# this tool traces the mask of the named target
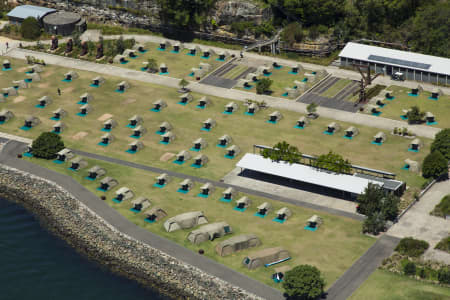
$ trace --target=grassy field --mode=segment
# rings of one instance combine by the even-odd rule
[[[391,86],[386,89],[394,92],[392,94],[396,98],[392,101],[385,100],[386,106],[380,109],[382,113],[381,116],[387,118],[398,120],[401,120],[400,116],[404,114],[401,110],[408,109],[415,105],[419,107],[421,111],[427,112],[428,111],[434,114],[438,124],[432,126],[443,128],[450,128],[450,96],[448,95],[441,96],[438,101],[427,99],[432,93],[424,91],[417,97],[408,96],[410,89],[395,86]]]
[[[119,185],[112,190],[105,193],[96,190],[99,184],[98,180],[94,182],[83,179],[87,174],[87,168],[76,172],[68,170],[68,164],[59,165],[49,161],[31,158],[31,161],[58,172],[72,176],[79,182],[97,195],[106,195],[107,203],[137,225],[176,242],[196,252],[200,249],[204,249],[207,256],[238,271],[281,290],[281,285],[274,283],[270,277],[273,272],[273,268],[261,268],[251,271],[242,266],[241,262],[245,256],[254,251],[270,247],[281,246],[289,251],[292,259],[284,264],[292,266],[300,264],[312,264],[319,268],[323,273],[329,287],[355,261],[374,243],[375,239],[361,234],[361,222],[312,210],[257,197],[249,196],[253,204],[244,212],[238,212],[232,209],[236,203],[224,203],[219,201],[223,190],[218,189],[207,199],[196,196],[200,190],[200,184],[196,183],[192,191],[187,194],[177,193],[179,179],[174,179],[163,189],[153,187],[154,179],[158,174],[143,171],[94,160],[86,159],[90,166],[99,165],[107,169],[107,175],[118,180]],[[125,185],[134,192],[136,197],[143,196],[149,198],[152,206],[160,206],[167,212],[169,217],[188,211],[203,211],[210,223],[224,221],[228,222],[234,231],[231,236],[246,233],[254,233],[261,239],[263,246],[243,251],[233,255],[225,257],[218,256],[214,250],[215,245],[230,236],[226,236],[211,242],[206,242],[197,246],[190,243],[186,238],[190,230],[184,230],[168,233],[163,229],[163,221],[152,224],[145,222],[143,213],[137,214],[130,211],[131,205],[130,201],[125,201],[119,204],[112,201],[115,190]],[[323,218],[324,224],[315,232],[308,231],[303,229],[306,220],[314,214],[318,214]],[[292,217],[282,224],[271,221],[275,216],[275,211],[285,206],[290,208],[293,213]],[[274,210],[263,219],[255,216],[256,206],[266,201],[272,202]],[[235,199],[245,195],[240,192]]]
[[[406,300],[444,300],[450,298],[450,288],[446,288],[441,286],[421,282],[404,276],[398,275],[381,270],[376,270],[349,299],[352,300]]]
[[[222,76],[223,78],[232,79],[236,78],[238,76],[248,69],[248,67],[243,65],[238,65],[232,69],[228,72],[226,73]]]
[[[321,95],[325,97],[331,98],[333,97],[345,87],[350,83],[352,82],[351,80],[347,79],[341,79],[334,84],[328,89],[323,93]]]
[[[210,96],[212,105],[203,110],[196,108],[196,102],[184,106],[177,104],[179,95],[175,89],[143,83],[133,82],[131,88],[122,94],[115,92],[116,84],[123,79],[106,76],[107,82],[99,88],[89,87],[90,81],[97,74],[86,72],[78,72],[81,77],[70,83],[62,82],[63,74],[68,70],[47,65],[41,83],[32,84],[33,88],[20,90],[20,96],[7,98],[6,103],[0,103],[0,109],[7,108],[17,115],[14,119],[0,126],[2,131],[35,139],[42,131],[51,131],[54,123],[50,118],[53,110],[61,107],[69,113],[62,121],[67,125],[67,129],[61,134],[67,146],[188,174],[218,180],[233,169],[239,158],[232,160],[224,157],[225,150],[215,146],[218,138],[224,134],[230,135],[233,139],[232,144],[238,145],[243,153],[251,152],[254,144],[272,145],[282,140],[286,141],[298,147],[304,154],[319,155],[332,150],[341,154],[355,164],[397,173],[400,180],[407,181],[408,185],[418,187],[425,181],[417,174],[402,170],[406,157],[420,162],[429,151],[430,140],[423,139],[426,145],[419,153],[407,152],[409,140],[388,135],[386,143],[381,146],[372,145],[371,140],[379,130],[374,128],[359,126],[360,134],[352,140],[342,138],[344,129],[353,124],[340,123],[342,130],[331,137],[322,133],[332,120],[319,118],[303,130],[293,128],[296,121],[301,115],[290,111],[281,111],[284,118],[277,124],[266,123],[268,116],[275,109],[269,109],[258,112],[255,116],[244,115],[244,107],[241,102],[238,111],[232,115],[223,114],[225,104],[230,101]],[[189,150],[192,146],[192,142],[199,137],[205,138],[209,145],[201,152],[208,156],[210,161],[205,167],[198,169],[190,167],[190,162],[180,166],[169,161],[160,161],[161,156],[167,153],[175,154],[182,150]],[[135,155],[125,153],[129,143],[136,140],[129,137],[132,133],[131,129],[126,127],[128,118],[136,114],[141,115],[145,121],[143,125],[149,132],[140,139],[146,147]],[[111,131],[116,140],[106,148],[97,145],[104,132],[100,131],[105,114],[110,114],[119,124]],[[24,78],[24,61],[12,60],[13,70],[1,73],[0,86],[5,87],[10,86],[12,80]],[[172,124],[176,139],[168,145],[159,144],[161,137],[155,133],[164,120]],[[93,111],[85,117],[80,117],[75,114],[79,112],[79,96],[85,92],[91,93],[94,98],[92,102]],[[38,116],[43,123],[28,131],[23,131],[19,129],[23,124],[25,116],[30,114]],[[37,99],[45,95],[53,96],[54,102],[44,109],[36,108]],[[168,102],[168,107],[157,113],[149,111],[153,102],[161,98]],[[217,126],[209,132],[201,131],[202,122],[208,118],[217,120]],[[62,96],[56,95],[58,86],[62,91]],[[201,95],[193,94],[195,99],[199,99]],[[197,153],[191,152],[193,156]]]

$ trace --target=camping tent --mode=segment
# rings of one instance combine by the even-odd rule
[[[322,218],[316,215],[314,215],[308,219],[306,225],[307,227],[312,228],[318,228],[323,222]]]
[[[2,88],[2,92],[3,96],[7,97],[6,96],[6,95],[9,96],[16,96],[18,95],[18,91],[13,87],[9,87],[5,88]]]
[[[130,88],[130,84],[126,81],[123,81],[117,84],[117,90],[121,91],[125,91]]]
[[[10,111],[6,109],[2,109],[0,112],[0,124],[4,123],[8,121],[14,117],[14,114]]]
[[[220,60],[224,60],[230,56],[229,52],[227,51],[220,51],[217,53],[219,57],[217,58]]]
[[[167,232],[172,232],[181,229],[188,229],[200,225],[208,223],[206,216],[204,215],[202,211],[196,211],[194,212],[189,212],[178,215],[168,219],[164,223],[164,227]]]
[[[225,112],[232,113],[238,110],[238,105],[234,102],[229,102],[225,107]]]
[[[225,135],[221,136],[218,140],[218,145],[225,147],[229,145],[231,143],[232,139],[229,135]]]
[[[222,194],[222,198],[226,200],[232,200],[236,193],[236,191],[233,187],[229,187],[223,191]]]
[[[426,112],[425,114],[425,118],[426,122],[431,123],[435,122],[435,118],[434,114],[433,114],[430,112]]]
[[[153,103],[153,107],[154,105],[153,109],[158,111],[166,107],[167,107],[167,103],[164,100],[160,99],[154,102]]]
[[[111,133],[107,133],[101,136],[101,143],[105,144],[105,145],[109,144],[114,141],[114,137]]]
[[[112,188],[118,185],[118,181],[110,177],[105,177],[100,181],[100,185],[99,189],[104,190],[102,191],[107,191]]]
[[[251,204],[252,201],[246,196],[242,196],[241,198],[236,201],[236,207],[240,209],[244,209],[248,208]]]
[[[161,63],[159,67],[160,73],[163,73],[164,74],[169,72],[167,65],[165,63]]]
[[[175,134],[170,131],[169,131],[165,133],[161,136],[161,142],[165,143],[169,143],[173,141],[175,138],[176,137]]]
[[[284,207],[280,209],[276,212],[277,217],[276,218],[280,220],[286,221],[288,218],[292,216],[292,213],[290,209],[286,207]]]
[[[351,126],[345,130],[345,136],[348,137],[354,137],[359,134],[359,130],[355,127],[353,126]]]
[[[216,253],[221,256],[226,256],[243,250],[261,245],[261,241],[256,235],[252,234],[240,234],[242,235],[235,236],[228,239],[219,243],[215,248]]]
[[[170,181],[170,178],[168,174],[167,173],[163,173],[161,174],[156,177],[156,181],[158,181],[155,183],[161,186],[164,186],[166,184]]]
[[[380,112],[378,108],[380,108],[376,105],[370,104],[365,107],[367,108],[365,108],[367,113],[378,114]]]
[[[153,207],[152,209],[145,211],[146,220],[152,221],[152,222],[161,220],[162,219],[167,216],[167,214],[162,208],[158,207]]]
[[[309,120],[304,116],[301,117],[297,120],[296,125],[298,127],[304,128],[305,127],[309,124]]]
[[[267,121],[273,122],[277,122],[282,119],[282,115],[279,111],[276,111],[272,112],[269,116],[269,120]]]
[[[134,127],[135,127],[143,123],[143,119],[139,115],[136,115],[132,116],[132,117],[128,119],[129,123],[129,126]]]
[[[340,129],[340,127],[338,123],[334,122],[330,123],[327,127],[327,132],[334,133],[339,131]]]
[[[123,56],[133,58],[137,57],[136,52],[136,50],[132,49],[125,49],[123,53]]]
[[[23,80],[16,80],[12,81],[14,87],[21,88],[29,88],[30,86],[28,82],[22,79]]]
[[[209,118],[203,122],[203,129],[209,130],[210,129],[214,128],[216,124],[216,121],[211,118]]]
[[[164,50],[170,48],[171,44],[172,43],[168,40],[164,40],[166,41],[160,43],[160,47],[158,47],[162,50]]]
[[[38,82],[42,79],[41,78],[39,74],[39,73],[34,72],[36,73],[27,73],[26,75],[28,78],[27,79],[33,82]]]
[[[300,90],[296,88],[292,88],[288,87],[286,88],[285,89],[285,96],[289,97],[290,98],[295,98],[299,96],[300,94]]]
[[[213,193],[215,189],[213,185],[213,184],[208,182],[201,186],[200,191],[201,189],[201,195],[209,195]]]
[[[116,197],[114,198],[118,201],[123,201],[131,199],[134,195],[132,191],[129,188],[125,187],[120,187],[115,193]]]
[[[211,103],[210,99],[208,97],[204,96],[198,101],[198,107],[203,108],[204,108]]]
[[[382,143],[386,141],[386,135],[385,133],[380,131],[380,132],[377,133],[374,137],[374,142],[377,143]]]
[[[92,111],[92,106],[88,104],[84,104],[86,105],[82,105],[79,109],[80,109],[80,113],[81,115],[85,115]]]
[[[110,119],[106,120],[103,124],[103,129],[107,131],[108,130],[110,130],[116,127],[117,126],[117,122],[116,121],[112,119]]]
[[[148,208],[151,204],[149,200],[146,198],[141,196],[135,199],[136,200],[131,201],[132,205],[132,210],[136,212],[139,212],[144,210]]]
[[[188,151],[184,150],[180,151],[176,156],[176,162],[184,162],[190,159],[191,157],[190,153]]]
[[[60,121],[59,121],[52,126],[53,128],[53,132],[55,133],[59,133],[63,132],[63,131],[66,127],[64,123]]]
[[[281,247],[276,247],[272,248],[267,248],[251,254],[244,258],[243,263],[247,268],[251,270],[255,269],[264,265],[270,265],[274,264],[290,259],[289,252]]]
[[[307,83],[305,82],[300,81],[296,80],[294,80],[294,86],[295,84],[294,88],[298,90],[299,93],[301,93],[307,90]]]
[[[247,113],[252,114],[257,113],[255,112],[259,111],[259,107],[258,105],[254,103],[250,103],[247,108]]]
[[[419,150],[423,147],[423,143],[421,139],[415,138],[411,143],[410,141],[409,148],[409,149],[414,150]]]
[[[205,148],[206,148],[207,144],[207,141],[203,138],[200,138],[196,139],[193,143],[193,149],[197,150],[201,150]]]
[[[224,222],[216,222],[218,223],[213,223],[201,226],[199,229],[191,231],[188,235],[187,238],[189,241],[197,245],[208,240],[212,241],[215,239],[232,233],[232,229],[228,223]]]
[[[144,52],[145,50],[145,45],[137,43],[134,45],[133,45],[132,49],[136,50],[140,52]]]
[[[205,72],[209,72],[211,69],[211,65],[207,63],[199,63],[199,68],[203,70],[205,70]]]
[[[64,162],[68,160],[73,158],[74,156],[73,152],[69,149],[67,148],[65,148],[56,153],[56,158],[58,161],[62,161]]]
[[[144,144],[140,141],[134,141],[128,144],[129,147],[128,152],[130,152],[134,153],[139,151],[143,149],[144,148]]]
[[[405,166],[409,171],[416,172],[416,173],[420,172],[420,164],[416,161],[411,160],[409,159],[405,159]]]
[[[88,93],[85,93],[80,96],[80,102],[86,104],[93,100],[93,96],[92,95]]]
[[[174,43],[173,47],[173,51],[176,52],[181,52],[179,51],[183,50],[184,46],[183,43],[177,41],[177,42]]]
[[[184,191],[188,191],[191,190],[194,185],[193,181],[190,179],[186,179],[184,180],[180,183],[179,184],[180,190]]]
[[[67,112],[61,108],[59,108],[52,112],[53,114],[53,118],[54,120],[58,120],[66,116],[67,114]]]
[[[256,74],[261,75],[268,75],[272,73],[272,67],[264,66],[259,66],[256,71]]]
[[[252,81],[247,79],[241,78],[240,80],[239,78],[237,85],[235,86],[246,89],[251,89],[252,87]]]
[[[231,146],[226,149],[227,153],[227,154],[225,155],[229,157],[232,158],[236,156],[240,153],[240,149],[237,145],[233,145]]]
[[[138,138],[143,136],[147,131],[148,130],[141,125],[138,126],[131,130],[133,131],[132,137],[134,137]]]
[[[74,170],[79,170],[88,166],[88,162],[83,159],[83,158],[79,156],[77,157],[76,157],[71,160],[70,161],[70,168]]]
[[[245,78],[246,79],[251,81],[254,82],[258,81],[258,75],[255,73],[248,73]]]
[[[25,119],[24,126],[27,127],[31,128],[36,126],[40,124],[40,119],[38,117],[32,116],[27,116]]]
[[[123,55],[118,54],[113,58],[113,62],[118,64],[127,62],[126,57]]]
[[[70,80],[68,81],[76,79],[79,77],[78,73],[72,70],[64,74],[64,79],[66,80]]]
[[[186,104],[192,101],[193,100],[193,96],[189,93],[186,93],[184,94],[180,96],[179,95],[180,103]]]
[[[291,72],[295,74],[301,71],[302,71],[303,68],[302,67],[300,64],[297,64],[293,66],[292,65]]]
[[[199,79],[205,75],[206,71],[206,70],[198,68],[191,68],[191,72],[192,76],[198,80]]]
[[[44,97],[39,98],[37,101],[41,107],[44,107],[51,104],[52,102],[52,101],[51,97],[47,96],[42,96]]]
[[[263,216],[267,215],[272,209],[272,205],[268,202],[265,202],[263,203],[257,207],[257,213]]]
[[[106,174],[106,170],[105,169],[101,167],[96,165],[97,166],[94,166],[88,170],[88,177],[91,179],[96,179],[105,175]]]
[[[97,76],[93,78],[92,81],[92,85],[94,86],[98,86],[102,85],[105,81],[105,79],[104,78],[100,76]]]
[[[42,65],[35,64],[26,68],[30,71],[27,72],[34,73],[39,73],[43,72],[43,68]]]

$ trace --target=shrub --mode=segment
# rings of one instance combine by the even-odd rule
[[[423,166],[422,173],[423,177],[428,178],[439,178],[444,176],[449,173],[448,172],[448,162],[446,158],[438,151],[434,151],[426,156],[423,162]]]
[[[328,170],[339,173],[351,173],[351,163],[340,155],[332,152],[331,150],[328,154],[320,155],[317,159],[314,164],[314,167]]]
[[[308,265],[300,265],[295,267],[291,270],[286,272],[283,282],[283,287],[286,293],[290,298],[297,299],[303,299],[307,300],[312,299],[316,299],[322,295],[325,284],[325,280],[321,276],[320,271],[316,267]]]
[[[307,109],[306,107],[308,113],[315,113],[317,110],[318,104],[317,104],[314,102],[310,103],[307,107]]]
[[[415,239],[411,237],[407,237],[402,239],[395,249],[395,250],[401,254],[406,255],[410,257],[418,257],[422,255],[429,247],[429,245],[426,241],[420,240]]]
[[[440,241],[435,247],[437,249],[450,253],[450,236],[448,236]]]
[[[446,284],[450,284],[450,269],[447,267],[441,267],[438,272],[438,279],[440,283]]]
[[[412,106],[410,110],[407,113],[408,123],[411,124],[417,124],[422,122],[425,115],[425,112],[421,112],[418,106]]]
[[[27,17],[22,23],[20,29],[21,34],[24,38],[33,40],[38,38],[41,34],[41,29],[38,21],[33,17]]]
[[[380,211],[369,216],[365,220],[363,224],[362,229],[363,233],[370,233],[376,235],[386,230],[386,224],[385,217]]]
[[[256,85],[256,89],[258,94],[264,94],[270,91],[270,88],[273,82],[271,79],[266,78],[262,78],[262,79],[258,81]]]
[[[414,262],[409,262],[404,265],[403,270],[406,276],[407,275],[415,275],[416,273],[416,266]]]
[[[423,279],[424,279],[428,276],[427,275],[425,268],[419,268],[417,272],[418,276]]]
[[[54,133],[48,132],[44,132],[37,138],[33,141],[32,145],[32,149],[33,155],[39,158],[52,159],[56,157],[57,152],[58,152],[65,148],[64,144],[60,136]]]
[[[449,128],[442,130],[438,133],[437,133],[433,142],[431,146],[431,152],[438,151],[443,154],[444,157],[448,160],[450,160],[450,128]]]

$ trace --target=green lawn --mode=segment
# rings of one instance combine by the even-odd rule
[[[323,93],[321,95],[325,97],[331,98],[333,97],[345,87],[350,83],[352,82],[351,80],[347,79],[341,79],[334,84],[327,90]]]
[[[252,201],[251,205],[244,213],[233,210],[235,203],[224,203],[219,201],[223,189],[218,189],[207,199],[196,196],[200,190],[200,184],[196,183],[192,191],[185,195],[177,192],[179,179],[174,179],[163,189],[153,187],[154,179],[158,174],[88,159],[89,168],[75,172],[67,169],[69,163],[60,165],[42,159],[30,158],[32,162],[73,177],[84,186],[99,196],[105,194],[107,198],[107,203],[137,225],[176,242],[196,252],[200,249],[204,249],[207,256],[236,270],[281,290],[281,285],[273,283],[270,276],[273,272],[273,268],[261,268],[250,271],[242,266],[241,262],[245,256],[254,251],[270,247],[281,246],[289,251],[293,259],[283,264],[293,266],[300,264],[312,264],[319,268],[323,274],[329,286],[340,276],[374,243],[375,239],[361,234],[361,222],[316,211],[258,197],[248,196]],[[248,233],[256,234],[262,241],[262,246],[225,257],[217,256],[214,250],[215,245],[230,236],[223,237],[211,242],[206,242],[197,246],[190,243],[186,238],[190,230],[181,230],[168,234],[163,227],[163,221],[152,224],[145,222],[143,214],[136,214],[130,211],[131,204],[128,200],[116,205],[112,200],[115,191],[122,186],[126,186],[134,192],[136,197],[143,196],[149,198],[152,206],[160,206],[167,212],[168,218],[184,212],[200,210],[204,212],[210,223],[222,221],[228,222],[233,230],[233,235]],[[83,179],[87,174],[87,169],[98,164],[107,170],[107,175],[118,180],[119,185],[112,190],[105,193],[96,190],[99,184],[98,180],[94,182]],[[303,229],[305,221],[314,214],[320,215],[324,221],[323,225],[315,232],[308,231]],[[275,211],[282,207],[289,207],[293,213],[292,217],[282,224],[271,221],[275,216]],[[263,219],[253,215],[256,211],[256,206],[266,201],[271,202],[274,210]],[[235,199],[245,195],[240,192]]]
[[[239,101],[240,109],[232,115],[223,114],[225,104],[230,100],[211,97],[212,105],[203,110],[196,108],[196,101],[184,106],[177,104],[179,95],[175,89],[138,82],[131,82],[131,88],[122,94],[114,92],[116,84],[123,79],[106,76],[107,82],[99,88],[89,87],[90,81],[97,74],[88,72],[78,71],[80,77],[69,84],[61,81],[67,69],[47,65],[41,83],[32,84],[33,88],[20,90],[21,102],[17,102],[18,97],[8,97],[5,103],[0,103],[0,109],[5,108],[9,109],[17,116],[12,120],[0,126],[2,131],[35,139],[42,131],[51,131],[54,121],[50,120],[53,110],[62,107],[69,115],[62,120],[68,127],[61,135],[68,146],[135,162],[207,178],[218,180],[234,168],[240,156],[233,160],[224,157],[225,150],[215,146],[218,138],[224,134],[229,134],[233,139],[233,143],[241,147],[241,153],[251,152],[254,144],[273,145],[282,140],[297,146],[304,154],[319,155],[332,150],[342,155],[355,164],[397,173],[400,180],[407,181],[409,186],[420,187],[424,180],[417,174],[402,170],[406,157],[420,162],[429,151],[430,140],[424,139],[425,147],[419,153],[407,152],[409,140],[388,135],[386,143],[381,146],[372,145],[371,140],[379,130],[374,128],[359,126],[360,134],[352,140],[342,138],[344,129],[353,124],[340,123],[342,130],[333,136],[324,135],[323,132],[332,120],[319,118],[303,130],[293,128],[296,121],[301,115],[295,112],[280,110],[284,118],[277,124],[266,123],[268,116],[275,109],[269,109],[258,112],[255,116],[244,115],[244,106]],[[189,163],[182,166],[160,160],[162,155],[191,149],[193,141],[200,137],[206,138],[208,146],[201,152],[208,156],[210,161],[205,167],[198,169],[190,167]],[[135,140],[129,137],[133,131],[126,127],[127,120],[135,114],[141,115],[145,121],[143,125],[149,132],[140,139],[147,146],[134,156],[125,152],[129,143]],[[107,147],[98,146],[102,132],[102,121],[97,120],[105,114],[111,114],[119,125],[111,131],[116,140]],[[24,61],[12,60],[13,69],[0,75],[0,86],[5,87],[10,86],[12,80],[24,78]],[[163,121],[170,122],[176,135],[175,141],[168,145],[159,144],[160,136],[155,133]],[[85,92],[91,93],[94,98],[92,102],[93,111],[83,118],[75,115],[79,110],[78,99]],[[19,129],[23,124],[25,116],[30,114],[38,116],[43,123],[28,131],[23,131]],[[45,95],[53,96],[54,102],[42,110],[35,107],[38,98]],[[168,102],[168,107],[157,113],[149,111],[153,102],[161,98]],[[217,126],[209,132],[201,131],[201,123],[208,118],[217,120]],[[57,87],[61,88],[62,96],[57,96]],[[80,131],[88,134],[83,138],[79,138]],[[193,94],[196,100],[200,98],[200,94]]]
[[[398,275],[382,270],[376,270],[349,299],[352,300],[396,300],[444,300],[450,298],[450,288],[446,288],[441,286],[426,283],[415,280],[405,276]]]
[[[448,95],[441,96],[438,101],[427,99],[432,93],[424,91],[418,97],[408,96],[410,89],[396,86],[391,86],[386,89],[394,92],[392,94],[396,98],[392,101],[385,100],[386,106],[380,109],[382,113],[381,116],[387,118],[398,120],[401,120],[400,116],[404,114],[401,110],[408,109],[415,105],[419,107],[421,111],[427,112],[428,111],[434,114],[438,124],[432,126],[443,128],[450,128],[450,96]]]
[[[222,76],[223,78],[232,79],[236,78],[238,76],[248,69],[248,67],[243,65],[238,65],[232,69],[228,72],[226,73]]]

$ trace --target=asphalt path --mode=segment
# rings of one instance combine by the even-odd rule
[[[67,191],[77,199],[88,207],[99,216],[118,230],[128,236],[166,253],[209,274],[219,278],[265,299],[284,299],[281,292],[231,269],[208,258],[195,253],[171,241],[150,232],[135,225],[77,182],[69,176],[58,173],[27,161],[17,158],[17,154],[25,150],[25,144],[14,141],[9,141],[0,153],[0,163],[34,175],[52,181]]]

